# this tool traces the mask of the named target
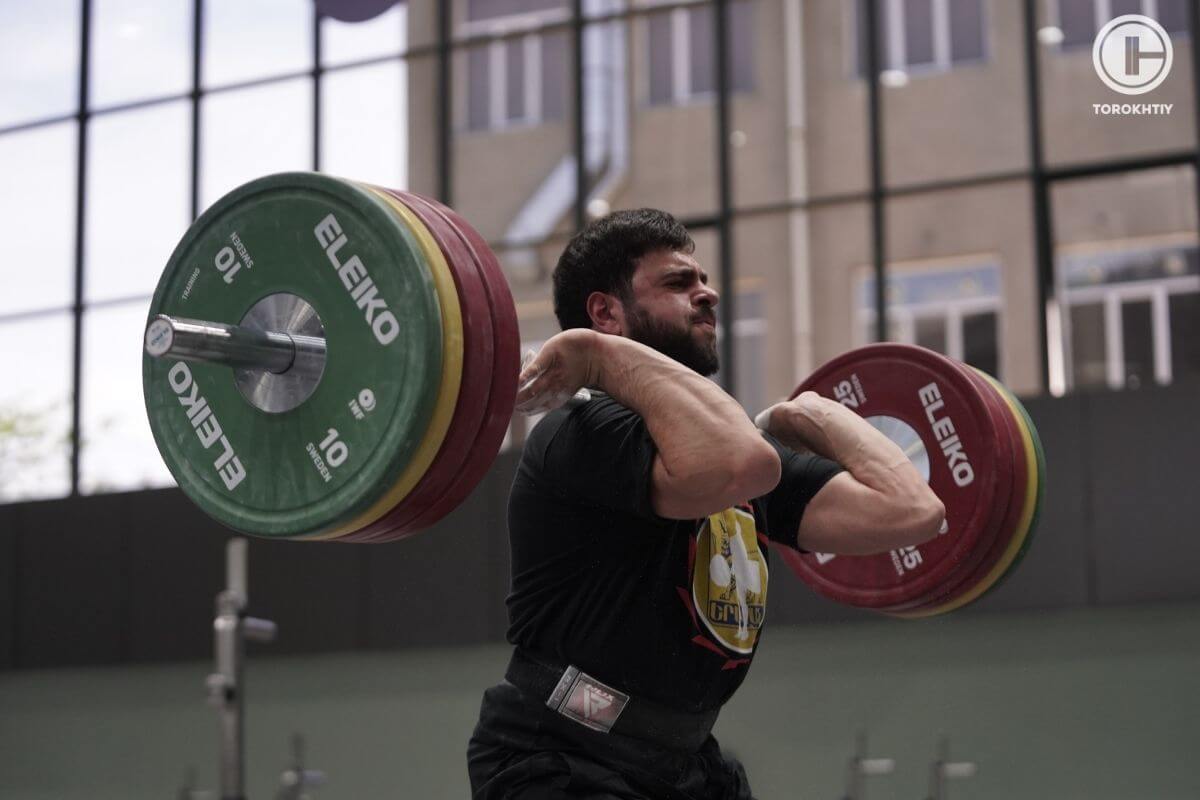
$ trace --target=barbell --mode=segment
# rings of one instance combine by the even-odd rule
[[[458,506],[481,480],[499,451],[514,408],[520,345],[515,305],[497,259],[476,230],[449,208],[418,195],[312,173],[287,173],[254,180],[222,197],[190,226],[168,260],[152,300],[144,335],[143,388],[150,425],[157,447],[182,491],[205,512],[228,527],[253,536],[348,542],[390,542],[428,528]],[[947,529],[931,543],[878,556],[853,557],[780,551],[791,569],[819,593],[840,602],[907,616],[941,613],[973,601],[1010,572],[1028,546],[1042,495],[1044,460],[1034,427],[1015,398],[989,377],[921,347],[887,344],[854,350],[823,366],[798,388],[836,398],[864,416],[905,449],[947,507]]]

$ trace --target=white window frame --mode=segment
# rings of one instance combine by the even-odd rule
[[[883,0],[883,15],[879,20],[886,37],[881,71],[889,71],[914,76],[943,74],[958,66],[988,63],[991,59],[987,0],[983,0],[981,19],[983,51],[979,58],[953,60],[949,0],[932,0],[932,12],[934,59],[933,63],[908,64],[905,38],[906,0]],[[859,31],[858,0],[844,4],[847,9],[845,52],[849,53],[848,74],[857,79],[865,78],[858,70],[860,36]]]
[[[486,47],[489,65],[488,86],[488,122],[485,128],[470,129],[469,108],[464,108],[462,130],[466,133],[483,133],[544,124],[542,104],[542,42],[544,34],[538,30],[547,25],[565,21],[569,18],[569,9],[559,8],[480,20],[470,20],[460,23],[459,31],[465,37],[488,36],[504,37],[523,31],[527,33],[518,40],[522,49],[524,76],[524,114],[519,118],[507,119],[508,92],[506,47],[514,38],[498,38],[478,47]],[[470,93],[470,75],[463,93],[464,102],[469,103]]]
[[[963,319],[968,316],[985,313],[994,313],[996,317],[997,373],[1004,373],[1002,361],[1004,320],[1003,294],[991,296],[958,298],[936,302],[888,305],[888,320],[897,337],[894,341],[907,344],[916,344],[916,327],[918,320],[941,319],[945,327],[946,356],[958,361],[964,361],[965,349]],[[853,294],[856,299],[854,340],[857,347],[872,343],[876,316],[875,308],[856,305],[863,286],[873,276],[860,274],[857,291]],[[923,275],[982,267],[990,268],[1001,274],[999,262],[990,260],[985,262],[971,262],[955,263],[951,266],[927,268],[915,267],[889,268],[896,276]],[[1003,383],[1003,374],[998,374],[994,376]]]
[[[1125,302],[1150,301],[1154,360],[1155,383],[1166,386],[1173,381],[1172,350],[1169,310],[1169,302],[1172,295],[1200,293],[1200,276],[1179,276],[1084,287],[1064,288],[1060,290],[1060,301],[1066,312],[1065,318],[1069,327],[1070,311],[1074,306],[1102,304],[1104,311],[1105,359],[1106,382],[1109,389],[1118,390],[1126,387],[1122,307]],[[1066,367],[1065,376],[1067,388],[1074,389],[1074,360],[1069,335],[1062,337]]]
[[[997,320],[997,343],[1001,342],[1000,331],[1002,327],[1003,305],[1000,297],[952,300],[948,302],[907,305],[903,306],[889,305],[888,312],[889,325],[893,325],[899,341],[908,344],[916,344],[916,325],[919,320],[941,319],[945,326],[947,356],[958,361],[964,361],[965,347],[963,325],[964,317],[985,313],[995,313]],[[876,316],[874,309],[860,309],[858,329],[858,346],[871,342]]]
[[[692,90],[691,59],[691,45],[692,39],[689,13],[693,8],[707,6],[715,11],[715,6],[706,0],[698,0],[692,3],[674,8],[669,11],[672,61],[671,66],[671,96],[669,100],[652,100],[651,95],[651,79],[649,67],[642,70],[641,95],[645,100],[645,105],[652,108],[664,108],[710,101],[716,96],[715,90],[696,91]],[[648,23],[641,26],[644,38],[642,52],[648,54],[651,44]],[[653,8],[657,5],[665,4],[673,0],[657,0],[641,4],[638,8]]]

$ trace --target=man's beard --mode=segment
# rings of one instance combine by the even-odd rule
[[[719,359],[715,337],[711,343],[698,343],[692,333],[692,324],[690,320],[687,329],[673,326],[651,316],[635,304],[629,304],[627,316],[630,338],[648,346],[706,377],[715,374],[719,368]]]

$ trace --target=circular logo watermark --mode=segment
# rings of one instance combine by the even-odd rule
[[[1093,63],[1098,76],[1110,88],[1125,95],[1140,95],[1153,90],[1165,80],[1171,70],[1173,59],[1173,47],[1169,36],[1158,22],[1147,16],[1131,14],[1118,17],[1108,22],[1099,32],[1093,45]]]

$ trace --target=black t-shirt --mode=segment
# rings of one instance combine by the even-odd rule
[[[548,413],[529,434],[510,496],[508,518],[512,555],[509,641],[531,652],[575,667],[626,693],[687,711],[708,710],[725,703],[744,679],[764,622],[768,585],[768,540],[793,548],[803,511],[815,493],[842,468],[828,459],[795,453],[767,435],[782,460],[782,480],[771,493],[702,520],[666,520],[653,513],[650,494],[655,446],[641,417],[606,395],[597,393],[590,402],[569,405]]]

